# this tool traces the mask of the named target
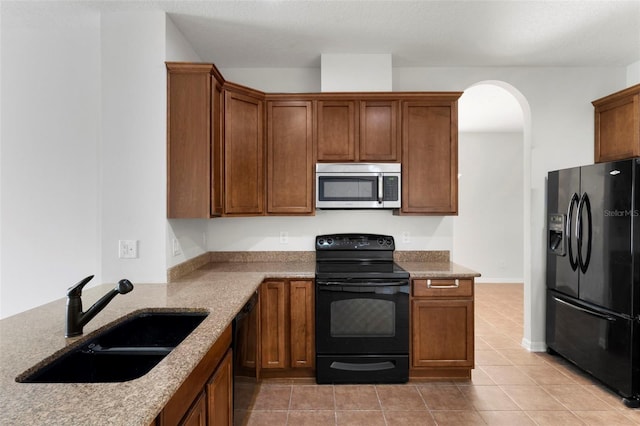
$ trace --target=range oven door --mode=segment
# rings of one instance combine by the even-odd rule
[[[409,330],[409,280],[364,280],[340,282],[320,280],[316,279],[316,329],[317,379],[318,383],[379,383],[406,382],[408,375]]]

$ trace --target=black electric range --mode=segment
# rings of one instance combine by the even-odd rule
[[[392,236],[373,234],[350,234],[317,235],[316,240],[316,377],[317,383],[402,383],[408,381],[409,323],[409,273],[393,261],[395,244]]]

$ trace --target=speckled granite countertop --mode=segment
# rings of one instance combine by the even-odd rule
[[[44,359],[78,340],[65,338],[65,298],[61,299],[0,321],[0,425],[107,425],[146,426],[150,424],[182,383],[233,319],[237,313],[265,278],[314,278],[315,262],[292,262],[211,263],[169,284],[135,284],[134,292],[118,296],[84,328],[83,340],[89,338],[99,328],[136,311],[149,308],[179,308],[204,309],[211,312],[201,325],[153,369],[142,378],[120,383],[39,384],[16,383],[15,378]],[[475,272],[448,262],[399,262],[414,277],[479,276]],[[85,309],[114,286],[108,284],[87,289],[82,293]]]
[[[442,278],[453,277],[464,278],[479,277],[480,273],[469,269],[460,265],[450,262],[428,262],[406,261],[398,261],[397,263],[406,270],[410,272],[411,278]]]

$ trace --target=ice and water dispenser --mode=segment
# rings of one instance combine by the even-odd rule
[[[566,215],[557,213],[549,214],[548,219],[548,251],[553,254],[560,256],[564,256],[566,253],[566,238],[565,234],[566,226]]]

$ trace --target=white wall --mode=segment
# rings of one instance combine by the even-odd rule
[[[199,55],[195,52],[193,48],[185,38],[181,31],[177,28],[169,16],[165,15],[165,22],[166,30],[165,39],[166,43],[165,50],[166,61],[198,62],[203,62]]]
[[[103,281],[113,282],[125,277],[134,282],[166,282],[166,69],[164,64],[166,52],[166,21],[164,12],[117,12],[101,14],[102,103],[101,186],[102,192],[101,215]],[[135,259],[118,259],[118,243],[120,239],[138,240],[139,257]]]
[[[523,282],[523,133],[460,133],[458,154],[459,174],[459,213],[453,222],[453,246],[452,257],[454,262],[482,272],[482,276],[476,282]]]
[[[321,54],[321,92],[327,92],[392,91],[392,54],[388,54]]]
[[[2,10],[2,6],[0,3],[0,318],[3,318],[3,312],[2,305],[3,307],[2,274],[2,266],[3,262],[2,249],[3,219],[2,221],[3,213],[3,201],[2,168],[2,137],[3,139],[2,122],[3,118],[2,111],[2,105],[3,93],[2,88],[3,84],[2,71],[2,57],[3,59],[2,50],[3,52],[2,43],[3,26],[2,17],[3,15]]]
[[[165,14],[160,12],[98,14],[53,3],[35,4],[2,3],[1,53],[2,67],[0,190],[2,197],[0,217],[0,317],[5,317],[65,296],[68,287],[89,274],[96,275],[90,286],[127,277],[134,282],[166,282],[166,131]],[[139,239],[139,258],[131,260],[118,259],[118,239]]]
[[[345,210],[317,210],[315,216],[305,217],[218,218],[210,221],[207,238],[209,249],[213,251],[260,251],[265,250],[288,251],[314,251],[314,237],[319,234],[346,232],[380,233],[394,236],[398,250],[452,250],[452,217],[404,216],[394,216],[391,211]],[[284,244],[280,243],[280,232],[288,232],[288,243]],[[410,241],[403,241],[403,234],[406,234]]]
[[[167,221],[166,242],[166,251],[167,267],[171,267],[202,254],[207,251],[206,237],[207,229],[207,220],[197,219],[172,219]],[[166,61],[187,62],[202,62],[201,58],[197,54],[171,19],[167,15],[166,20]],[[174,254],[173,247],[175,239],[179,248],[178,254]],[[162,210],[166,212],[166,208]]]
[[[53,19],[45,14],[16,13],[6,4],[2,4],[1,51],[2,60],[1,135],[0,190],[2,197],[0,220],[0,264],[0,317],[6,317],[64,296],[68,287],[88,275],[97,274],[92,283],[100,282],[98,207],[99,203],[98,150],[100,135],[100,46],[99,15],[89,12],[71,14],[61,19]]]
[[[219,69],[226,80],[270,93],[320,92],[321,71],[320,68],[226,68],[220,67]]]
[[[636,84],[640,84],[640,61],[637,61],[627,67],[627,84],[628,86],[632,86]]]

